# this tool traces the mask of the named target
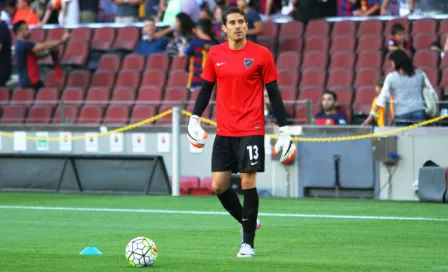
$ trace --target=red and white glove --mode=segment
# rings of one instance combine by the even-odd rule
[[[205,141],[208,137],[208,133],[204,130],[202,128],[200,124],[200,117],[196,115],[194,115],[190,117],[187,132],[188,137],[189,141],[194,147],[199,148],[203,148],[205,145]]]
[[[296,154],[296,144],[291,137],[288,126],[284,126],[279,128],[279,137],[277,142],[274,147],[274,155],[279,154],[281,151],[280,158],[280,162],[287,164],[293,161]]]

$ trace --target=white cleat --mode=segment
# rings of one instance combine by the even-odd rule
[[[241,243],[240,249],[237,255],[238,258],[247,258],[254,257],[255,253],[255,251],[249,244],[245,243],[243,243],[242,245]]]

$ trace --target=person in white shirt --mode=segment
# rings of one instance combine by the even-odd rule
[[[66,25],[70,25],[79,24],[80,19],[80,15],[79,6],[78,0],[62,0],[61,11],[59,15],[59,24],[64,26]]]

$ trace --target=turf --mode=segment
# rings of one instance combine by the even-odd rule
[[[261,271],[265,272],[276,271],[344,271],[382,272],[401,271],[448,271],[446,259],[448,255],[448,222],[432,221],[378,220],[285,217],[260,217],[263,226],[257,234],[256,245],[256,257],[252,259],[236,259],[240,238],[239,227],[230,216],[126,212],[0,209],[0,271],[96,271],[129,271],[133,268],[125,261],[124,250],[127,242],[137,236],[147,236],[156,242],[159,252],[156,266],[142,269],[150,271]],[[71,207],[221,211],[220,205],[215,197],[107,196],[0,193],[0,206],[19,206]],[[415,217],[448,218],[448,208],[441,204],[432,204],[362,200],[310,199],[301,200],[294,199],[261,198],[260,212],[342,215],[401,216]],[[83,256],[78,253],[87,246],[95,246],[105,253],[98,256]]]

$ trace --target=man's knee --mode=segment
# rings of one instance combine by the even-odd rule
[[[224,184],[212,183],[212,189],[215,194],[221,194],[225,192],[229,187],[229,186]]]
[[[251,189],[256,187],[256,172],[252,173],[242,173],[240,174],[241,182],[241,186],[243,190],[246,189]]]
[[[212,190],[213,190],[215,194],[219,194],[223,193],[229,188],[230,184],[230,173],[224,172],[220,172],[218,173],[212,173]]]

